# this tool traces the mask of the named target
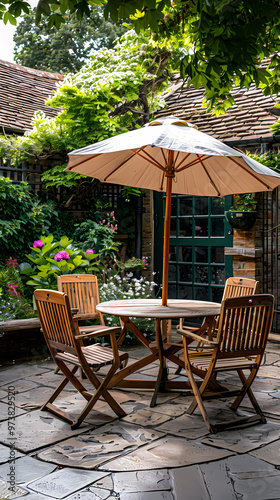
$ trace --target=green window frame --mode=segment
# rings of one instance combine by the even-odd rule
[[[168,297],[173,298],[205,300],[217,302],[221,300],[226,279],[232,275],[232,257],[224,254],[224,247],[232,247],[232,229],[225,219],[224,212],[229,209],[232,204],[232,197],[216,198],[179,195],[172,195],[169,265],[169,276]],[[161,284],[162,274],[162,244],[158,243],[163,241],[165,195],[161,193],[155,193],[154,201],[155,225],[155,267],[157,282]]]

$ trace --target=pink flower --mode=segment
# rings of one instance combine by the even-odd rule
[[[87,249],[85,253],[86,255],[90,253],[94,254],[94,253],[93,249],[88,249],[88,251]]]
[[[6,263],[7,267],[11,267],[18,266],[17,259],[14,259],[14,260],[10,258],[11,259],[8,259]]]
[[[42,240],[35,240],[33,244],[33,248],[38,248],[36,247],[41,248],[44,246],[44,242],[43,244]]]
[[[114,217],[114,212],[113,210],[110,214],[111,217]]]
[[[64,250],[59,252],[54,256],[54,260],[59,261],[61,261],[65,259],[65,260],[69,260],[70,258],[69,254],[65,251]]]
[[[17,295],[18,297],[20,296],[20,292],[17,292],[16,289],[18,286],[19,285],[16,285],[12,283],[13,284],[8,284],[9,289],[7,290],[13,295]]]

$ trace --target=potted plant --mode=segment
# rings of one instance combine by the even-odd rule
[[[246,194],[234,195],[234,204],[229,211],[225,212],[226,219],[233,228],[240,230],[248,230],[252,228],[255,223],[257,215],[256,207],[257,201],[251,193]]]

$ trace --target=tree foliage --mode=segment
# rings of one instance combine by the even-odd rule
[[[65,13],[70,12],[76,15],[78,20],[90,15],[89,5],[105,5],[105,15],[116,22],[121,19],[130,18],[137,32],[143,29],[150,28],[163,43],[167,39],[171,42],[183,33],[187,44],[180,66],[181,74],[197,88],[201,86],[205,88],[206,104],[209,109],[215,108],[217,114],[231,106],[234,102],[230,92],[234,85],[248,86],[253,83],[262,88],[265,95],[278,93],[280,89],[279,81],[280,65],[279,47],[280,43],[280,0],[211,0],[207,1],[197,0],[106,0],[40,0],[36,9],[37,22],[45,16],[50,27],[54,26],[58,27],[65,22]],[[0,0],[0,14],[5,22],[15,23],[22,11],[26,12],[29,4],[23,0]],[[260,67],[260,61],[274,53],[268,68]],[[192,45],[190,51],[188,45]]]
[[[92,52],[103,47],[108,48],[112,48],[116,39],[120,38],[127,29],[120,23],[116,24],[109,20],[104,20],[103,11],[100,7],[94,7],[90,9],[90,14],[89,18],[83,17],[79,22],[73,14],[64,16],[65,21],[58,29],[54,27],[49,27],[47,22],[42,19],[39,25],[35,25],[35,8],[31,14],[25,14],[22,21],[19,24],[14,35],[15,49],[15,60],[18,64],[35,69],[49,71],[63,74],[79,71]]]
[[[145,34],[137,36],[132,29],[126,33],[113,49],[101,49],[95,52],[88,63],[77,73],[68,75],[58,89],[53,97],[48,100],[47,104],[61,109],[61,113],[54,118],[48,118],[39,110],[34,116],[32,130],[21,137],[9,139],[0,136],[0,155],[13,163],[33,157],[44,158],[60,156],[60,160],[54,167],[43,174],[42,179],[50,189],[60,186],[65,186],[69,188],[66,204],[87,199],[91,195],[96,186],[93,180],[89,180],[78,174],[64,172],[63,165],[67,160],[67,153],[92,143],[112,136],[145,123],[150,120],[150,114],[164,105],[161,93],[169,87],[172,70],[173,58],[171,60],[169,46],[158,49],[153,40]]]

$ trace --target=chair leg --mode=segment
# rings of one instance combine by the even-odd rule
[[[263,423],[266,423],[266,419],[253,393],[250,387],[254,380],[257,374],[258,368],[253,368],[247,380],[242,370],[237,370],[240,379],[243,385],[241,392],[237,397],[233,403],[232,402],[231,408],[234,412],[239,407],[245,396],[247,394],[250,400],[253,407]]]
[[[184,350],[185,360],[185,366],[188,377],[194,393],[194,399],[187,411],[187,414],[192,414],[198,405],[205,423],[208,429],[212,433],[216,433],[215,427],[211,424],[209,419],[203,402],[202,395],[207,386],[208,382],[210,378],[211,374],[206,374],[206,375],[199,389],[194,378],[188,356],[187,347],[187,342],[185,341],[185,337],[183,337]]]
[[[118,416],[121,417],[126,416],[125,412],[111,395],[106,388],[113,375],[118,367],[113,364],[105,377],[101,383],[93,372],[87,373],[87,369],[88,368],[84,367],[87,378],[92,382],[96,389],[96,391],[90,399],[88,403],[79,416],[72,424],[70,428],[74,429],[78,428],[93,407],[98,400],[103,396],[104,399]]]

